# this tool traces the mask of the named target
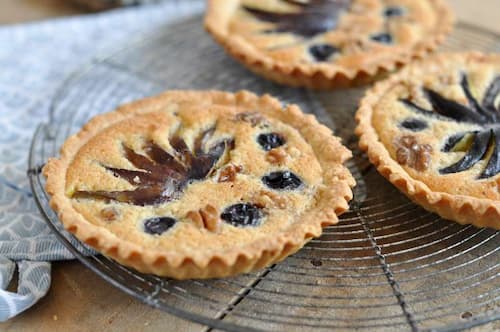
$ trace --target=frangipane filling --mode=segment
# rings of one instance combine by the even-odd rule
[[[234,33],[240,34],[260,49],[272,56],[281,56],[301,62],[337,62],[346,56],[367,54],[375,50],[387,52],[395,46],[409,47],[429,37],[438,22],[433,2],[425,0],[415,2],[405,1],[365,0],[281,0],[264,1],[243,0],[232,22],[231,27]]]
[[[167,144],[160,139],[144,138],[140,144],[127,143],[127,138],[118,143],[119,162],[132,166],[126,168],[97,158],[87,161],[98,168],[97,172],[105,178],[111,176],[120,182],[125,181],[132,189],[119,190],[99,189],[89,190],[83,185],[76,184],[70,194],[78,210],[86,212],[93,203],[101,207],[98,219],[108,226],[121,221],[123,216],[131,211],[142,218],[138,228],[144,235],[157,236],[169,233],[180,224],[188,223],[201,230],[219,233],[223,224],[238,228],[256,228],[264,226],[270,214],[279,214],[281,219],[286,221],[288,217],[279,211],[294,210],[294,204],[300,196],[306,198],[306,205],[310,204],[317,183],[306,182],[297,172],[297,166],[308,160],[313,150],[301,151],[307,145],[296,130],[280,122],[270,121],[257,112],[243,112],[235,114],[222,114],[209,129],[190,129],[181,120],[172,134],[165,133]],[[220,204],[216,195],[212,194],[201,203],[189,209],[191,191],[201,192],[204,185],[209,186],[212,193],[220,192],[225,201]],[[313,171],[321,171],[318,162],[313,160]],[[183,133],[191,130],[191,137],[185,137]],[[99,188],[99,182],[91,186]],[[141,131],[140,136],[149,136]],[[161,132],[155,134],[163,136]]]

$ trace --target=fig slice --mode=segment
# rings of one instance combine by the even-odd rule
[[[472,94],[467,76],[464,74],[462,75],[461,84],[462,88],[470,106],[478,113],[483,117],[485,118],[486,122],[493,122],[497,121],[497,118],[493,112],[490,112],[481,105],[479,103],[475,97]]]
[[[285,33],[292,33],[304,37],[313,37],[319,34],[335,29],[338,23],[341,12],[349,8],[351,0],[314,0],[302,3],[298,1],[289,0],[285,2],[300,6],[299,12],[283,13],[279,13],[248,6],[242,6],[245,10],[260,20],[276,24],[276,28],[266,31],[272,33],[278,32]]]
[[[479,124],[483,124],[487,123],[487,119],[485,117],[469,108],[466,106],[452,100],[445,98],[437,92],[428,89],[424,89],[424,91],[427,95],[432,106],[434,111],[452,120],[459,122],[469,122]]]
[[[234,148],[234,140],[228,138],[215,143],[206,149],[206,142],[213,134],[216,128],[212,128],[203,132],[195,139],[194,146],[195,153],[192,152],[182,137],[175,133],[170,139],[170,144],[175,152],[173,156],[156,143],[151,141],[146,142],[144,149],[145,155],[139,153],[127,146],[123,145],[124,157],[139,170],[122,169],[103,165],[104,168],[113,173],[114,176],[121,178],[136,186],[134,190],[116,191],[78,191],[74,193],[73,198],[88,198],[110,200],[142,206],[159,204],[177,199],[188,184],[194,180],[202,180],[211,174],[212,170],[224,154],[226,150]],[[225,158],[222,162],[228,162]]]
[[[492,148],[491,155],[487,165],[481,174],[477,179],[483,179],[491,177],[497,175],[500,171],[500,146],[499,148],[500,142],[500,129],[496,128],[498,129],[492,130],[492,135],[491,139],[490,148]]]
[[[441,174],[445,174],[461,172],[466,170],[474,166],[477,162],[483,158],[487,151],[492,133],[492,129],[487,131],[482,131],[478,133],[474,133],[473,141],[471,146],[462,159],[461,159],[456,163],[442,169],[440,171]]]
[[[498,121],[500,116],[500,103],[497,105],[495,105],[495,102],[500,94],[500,76],[497,76],[490,85],[486,91],[484,96],[483,99],[483,106],[487,109],[494,113],[496,116],[496,121]]]
[[[433,110],[427,110],[408,99],[401,99],[400,101],[411,110],[417,113],[444,120],[483,125],[498,123],[500,120],[500,110],[496,109],[495,103],[496,99],[500,93],[500,76],[495,78],[490,84],[485,93],[482,104],[473,96],[467,75],[463,74],[460,83],[464,94],[467,99],[468,105],[462,104],[444,97],[440,94],[430,89],[423,88],[424,93],[431,104]]]

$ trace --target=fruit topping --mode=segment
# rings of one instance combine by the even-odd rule
[[[312,0],[307,2],[296,0],[280,0],[298,6],[300,10],[288,13],[279,13],[248,6],[244,6],[245,10],[260,20],[276,24],[272,30],[266,30],[266,33],[272,32],[275,33],[293,33],[305,37],[311,37],[335,29],[338,23],[340,14],[349,8],[352,0]]]
[[[442,168],[439,173],[446,174],[467,171],[481,160],[487,160],[487,164],[478,179],[488,178],[500,173],[500,148],[498,148],[498,139],[500,135],[500,129],[497,125],[500,121],[500,107],[496,102],[500,93],[500,76],[495,77],[485,91],[482,101],[478,100],[473,94],[466,74],[462,74],[460,85],[466,100],[465,104],[449,99],[430,89],[423,88],[425,96],[433,110],[428,110],[407,99],[401,100],[409,109],[421,115],[441,121],[450,121],[479,126],[478,130],[455,134],[446,138],[442,152],[465,152],[464,156],[452,165]]]
[[[403,14],[403,10],[401,7],[393,6],[388,6],[390,7],[386,7],[383,13],[384,16],[389,18],[390,17],[395,17],[402,16]]]
[[[265,134],[261,134],[257,137],[257,141],[262,148],[266,151],[268,151],[275,148],[283,145],[286,143],[286,139],[281,135],[277,133],[267,133]]]
[[[421,131],[427,128],[428,126],[427,122],[424,121],[419,119],[413,118],[408,118],[401,122],[401,126],[406,129],[416,132]]]
[[[149,234],[157,235],[161,235],[162,234],[171,228],[175,225],[177,221],[173,218],[169,217],[154,217],[148,219],[144,221],[144,231]]]
[[[263,211],[255,205],[247,203],[240,203],[229,206],[225,209],[220,216],[224,221],[234,226],[238,227],[255,226],[259,226],[264,215]]]
[[[211,128],[203,132],[195,139],[193,153],[188,147],[183,139],[178,134],[170,138],[170,144],[175,151],[172,155],[154,142],[149,141],[144,148],[145,156],[124,145],[123,149],[125,158],[139,170],[122,169],[103,166],[114,175],[127,181],[137,187],[133,190],[119,191],[79,191],[74,194],[73,198],[89,198],[110,200],[142,206],[164,203],[178,198],[188,183],[194,180],[201,180],[209,176],[215,166],[226,150],[234,148],[234,141],[230,139],[224,139],[207,147],[207,141],[212,136],[215,129]]]
[[[496,150],[496,145],[495,143],[496,139],[493,130],[486,131],[482,131],[473,133],[472,143],[467,150],[465,155],[456,163],[442,169],[440,169],[440,173],[445,174],[461,172],[466,170],[472,167],[480,160],[485,156],[487,152],[490,145],[494,145]],[[490,173],[491,171],[487,172]]]
[[[391,34],[387,33],[380,33],[373,35],[369,38],[374,41],[380,43],[388,44],[392,43],[393,39]]]
[[[492,130],[491,134],[490,143],[490,147],[493,145],[489,161],[485,168],[478,178],[482,179],[489,178],[496,175],[500,172],[500,133],[498,129]]]
[[[334,54],[340,52],[340,49],[334,46],[327,44],[318,44],[311,46],[309,49],[310,54],[313,56],[316,61],[321,62],[326,61]]]
[[[433,115],[438,117],[443,120],[477,124],[482,125],[496,123],[500,121],[500,109],[494,105],[494,101],[500,93],[500,77],[498,77],[492,82],[487,90],[481,103],[473,96],[470,89],[468,80],[466,75],[462,75],[461,86],[464,94],[467,100],[467,105],[446,98],[434,91],[426,88],[423,89],[427,99],[432,106],[432,110],[427,110],[415,104],[411,101],[407,99],[400,100],[413,111],[429,116]]]
[[[496,110],[497,113],[500,112],[500,105],[499,98],[498,98],[500,94],[500,76],[497,76],[490,85],[485,94],[483,98],[482,106],[487,110]]]
[[[470,143],[473,141],[469,138],[473,138],[473,134],[468,133],[468,134],[463,133],[459,133],[451,136],[447,139],[442,149],[443,152],[455,152],[459,151],[464,152],[470,147]]]
[[[429,168],[431,161],[432,147],[427,144],[419,144],[414,136],[409,135],[405,135],[398,140],[397,144],[398,148],[396,152],[396,158],[399,164],[403,165],[407,165],[419,171],[424,171]]]
[[[262,178],[263,183],[270,188],[278,190],[292,190],[300,188],[303,184],[302,180],[298,176],[293,173],[289,171],[279,171],[270,173]]]

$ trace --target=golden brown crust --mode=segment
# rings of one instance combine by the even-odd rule
[[[43,171],[47,179],[46,191],[52,196],[50,203],[65,227],[79,239],[106,255],[125,265],[133,267],[142,272],[180,279],[222,277],[252,271],[281,260],[298,250],[310,239],[321,235],[322,227],[339,222],[337,216],[348,209],[348,202],[352,197],[351,187],[354,186],[354,180],[343,164],[351,155],[350,151],[343,147],[338,139],[332,136],[330,130],[317,122],[313,116],[303,114],[297,106],[290,105],[283,109],[279,101],[267,95],[260,97],[245,91],[234,94],[215,91],[202,92],[170,91],[158,96],[138,101],[122,106],[113,112],[96,116],[78,133],[70,137],[63,146],[59,158],[49,160]],[[266,117],[271,117],[295,127],[312,148],[322,169],[323,181],[316,194],[313,208],[302,214],[299,222],[294,222],[287,228],[277,233],[260,237],[242,246],[202,252],[188,252],[180,250],[162,250],[125,240],[105,227],[94,224],[85,218],[83,214],[78,212],[68,194],[68,181],[74,181],[66,176],[75,157],[97,134],[118,123],[138,115],[145,116],[163,109],[171,104],[180,105],[195,105],[205,109],[213,106],[236,107],[244,109],[266,109]],[[210,236],[217,236],[216,228],[211,216],[207,213],[198,220],[209,219]],[[105,216],[110,216],[107,210]]]
[[[230,31],[227,16],[239,6],[242,0],[209,0],[205,21],[205,28],[225,50],[241,63],[254,72],[278,83],[293,86],[301,86],[313,89],[330,89],[351,87],[366,84],[383,77],[413,60],[423,58],[437,48],[451,31],[453,26],[454,18],[447,4],[442,0],[429,0],[437,20],[432,30],[426,32],[425,38],[410,47],[399,48],[388,53],[378,59],[376,50],[360,56],[354,56],[351,60],[347,61],[348,65],[340,64],[333,62],[318,63],[290,61],[285,54],[281,57],[273,57],[238,34]]]
[[[370,90],[366,94],[362,100],[356,116],[357,126],[356,133],[360,138],[359,145],[362,150],[366,151],[371,162],[376,166],[378,171],[401,191],[418,204],[430,211],[437,213],[443,218],[453,220],[463,224],[472,224],[478,227],[488,227],[500,229],[500,204],[498,197],[492,198],[487,193],[486,188],[490,183],[497,187],[497,176],[484,180],[476,181],[478,171],[484,164],[474,167],[463,174],[462,173],[440,176],[436,166],[426,170],[398,163],[397,158],[389,150],[393,151],[394,147],[389,147],[384,144],[381,138],[393,134],[388,134],[387,123],[394,109],[386,104],[384,108],[387,118],[380,118],[374,115],[375,111],[380,103],[398,88],[405,90],[415,81],[425,78],[427,84],[439,85],[439,78],[434,75],[452,67],[458,72],[466,72],[467,65],[477,66],[475,76],[482,79],[486,69],[481,73],[481,64],[493,64],[498,70],[500,66],[500,54],[485,55],[475,52],[470,53],[460,53],[440,54],[407,67],[397,74],[384,81],[377,84]],[[440,161],[438,155],[444,155],[439,151],[437,139],[430,137],[428,141],[434,144],[434,161]],[[375,128],[383,122],[384,126],[381,133]],[[449,88],[448,92],[457,94],[458,88]],[[415,134],[420,139],[424,140],[423,135]],[[452,123],[444,126],[460,126]],[[464,98],[459,94],[457,99]],[[441,90],[446,92],[446,87]]]

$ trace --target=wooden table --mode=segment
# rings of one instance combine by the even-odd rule
[[[52,284],[50,291],[41,301],[21,315],[4,323],[0,323],[0,331],[48,331],[52,332],[63,331],[184,331],[200,331],[205,329],[203,326],[185,321],[160,311],[151,308],[116,289],[76,261],[53,263]],[[56,17],[90,13],[86,9],[72,4],[66,0],[0,0],[0,24],[18,23]],[[500,0],[483,0],[479,1],[463,0],[449,0],[459,19],[500,33],[500,23],[498,23],[498,14],[500,7]],[[491,324],[474,329],[476,331],[488,331],[492,329]]]

